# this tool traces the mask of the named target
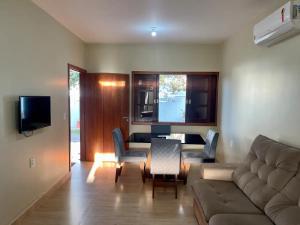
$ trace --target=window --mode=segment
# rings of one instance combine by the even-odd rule
[[[186,89],[187,75],[159,75],[159,93],[158,122],[179,122],[184,123],[186,115]]]
[[[217,91],[218,73],[179,73],[165,72],[161,73],[149,72],[133,72],[133,118],[132,122],[138,124],[153,124],[158,123],[171,124],[212,125],[216,124],[217,96]]]

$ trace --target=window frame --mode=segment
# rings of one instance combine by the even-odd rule
[[[179,71],[181,72],[175,71],[177,72],[171,71],[132,71],[132,74],[130,82],[131,88],[131,124],[134,125],[166,125],[187,126],[217,126],[218,124],[218,100],[219,78],[219,72],[191,72]],[[156,122],[139,121],[135,121],[135,86],[134,81],[136,76],[143,75],[169,75],[167,74],[172,75],[184,75],[182,74],[189,76],[189,75],[200,76],[216,76],[216,90],[215,94],[216,98],[215,111],[215,122],[203,122],[199,123],[187,122],[162,122],[154,121]]]

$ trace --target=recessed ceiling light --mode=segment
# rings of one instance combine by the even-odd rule
[[[156,28],[154,27],[152,27],[151,35],[152,37],[156,37],[157,35]]]

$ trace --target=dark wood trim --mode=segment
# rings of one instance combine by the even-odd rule
[[[220,88],[219,79],[219,75],[220,77],[219,73],[217,74],[216,75],[217,79],[216,90],[216,104],[215,108],[216,106],[215,112],[216,110],[215,117],[215,123],[217,127],[218,121],[218,117],[219,113],[218,109],[219,111],[219,86]]]
[[[85,105],[85,101],[83,101],[84,94],[83,91],[83,87],[85,87],[86,78],[85,77],[87,76],[87,72],[86,72],[81,76],[80,77],[80,160],[82,161],[86,161],[87,156],[86,155],[86,140],[85,135],[83,135],[86,129],[85,126]]]
[[[100,73],[88,73],[88,75],[117,75],[128,76],[129,78],[129,74],[123,73],[110,73],[102,72]]]
[[[219,72],[212,71],[202,72],[196,72],[176,71],[132,71],[132,74],[130,82],[131,90],[131,124],[134,125],[165,125],[186,126],[218,126],[218,107],[219,101],[218,97],[219,81]],[[215,122],[213,123],[188,123],[168,122],[139,122],[135,121],[134,116],[135,105],[134,94],[134,77],[140,75],[147,75],[147,74],[151,75],[168,74],[180,74],[178,75],[184,74],[188,75],[209,76],[215,76],[217,77],[216,96],[216,103]]]
[[[201,225],[208,225],[207,221],[206,220],[202,205],[201,204],[199,200],[198,201],[196,193],[193,187],[192,185],[192,192],[194,197],[192,198],[194,198],[193,203],[193,208],[194,214],[196,218],[198,224]]]
[[[132,121],[131,124],[134,125],[166,125],[183,126],[217,126],[217,123],[187,123],[171,122],[138,122]]]
[[[87,73],[87,70],[84,69],[74,65],[68,63],[67,66],[68,64],[68,70],[72,69],[73,70],[84,73]]]
[[[206,222],[204,213],[202,208],[198,201],[194,198],[193,205],[194,214],[196,218],[198,224],[201,225],[208,225],[208,223]]]
[[[176,75],[177,74],[182,75],[180,74],[193,75],[201,75],[205,76],[210,75],[219,75],[219,72],[212,71],[202,72],[197,72],[193,71],[195,72],[179,71],[132,71],[132,75],[137,75],[142,74],[140,75],[147,74],[172,74]]]
[[[70,124],[71,122],[70,113],[71,115],[70,108],[70,74],[70,70],[74,70],[79,72],[80,74],[80,78],[83,74],[84,76],[87,72],[86,70],[74,65],[68,63],[67,66],[68,72],[67,70],[68,76],[68,82],[67,80],[68,86],[68,123],[69,141],[68,145],[69,153],[69,171],[71,171],[71,144],[70,146],[71,140],[71,128]],[[81,114],[82,112],[81,107],[81,103],[80,106],[80,121],[81,119]],[[82,153],[81,155],[81,160],[85,160],[83,159],[82,158]],[[81,154],[82,152],[82,147],[80,152]],[[82,143],[83,145],[84,143],[84,142]],[[81,134],[80,137],[81,139]],[[82,140],[80,141],[82,142]]]

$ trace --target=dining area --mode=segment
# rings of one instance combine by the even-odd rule
[[[209,129],[205,138],[202,137],[201,134],[191,133],[172,133],[170,125],[151,125],[151,133],[132,133],[129,137],[124,139],[124,137],[120,128],[115,128],[112,133],[115,155],[116,168],[115,175],[115,183],[117,183],[122,173],[122,169],[126,164],[131,163],[140,165],[142,182],[152,182],[152,198],[155,198],[156,189],[159,187],[169,187],[174,189],[175,198],[177,199],[178,193],[178,184],[182,182],[185,186],[188,178],[189,170],[191,165],[199,165],[202,163],[211,163],[215,162],[217,144],[219,135],[219,133],[213,129]]]
[[[154,190],[157,184],[187,182],[190,165],[206,162],[214,162],[218,135],[216,131],[206,129],[218,127],[217,120],[217,96],[218,72],[133,71],[130,76],[126,74],[94,73],[82,78],[81,97],[81,110],[80,125],[81,129],[80,140],[80,160],[93,162],[98,161],[116,162],[115,180],[116,184],[122,173],[122,169],[126,163],[141,164],[142,182],[154,180]],[[171,180],[174,182],[160,182],[165,180]]]

